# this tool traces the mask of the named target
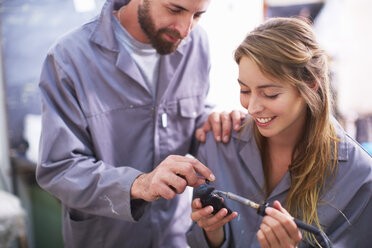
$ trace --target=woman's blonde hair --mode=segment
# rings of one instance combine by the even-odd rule
[[[271,18],[253,30],[237,48],[234,55],[235,61],[239,64],[242,57],[246,56],[253,60],[264,74],[272,78],[278,79],[282,82],[286,82],[296,87],[308,105],[306,125],[303,137],[296,146],[293,152],[289,171],[291,179],[291,185],[286,200],[286,208],[294,217],[303,219],[307,223],[314,223],[320,228],[317,210],[317,206],[326,187],[326,179],[330,177],[334,178],[337,168],[337,160],[332,160],[333,156],[337,157],[337,140],[334,128],[330,122],[331,106],[331,96],[329,82],[329,73],[326,54],[317,43],[312,28],[307,21],[295,18]],[[255,137],[262,156],[263,163],[265,166],[265,156],[266,152],[265,138],[259,132],[255,125]],[[267,174],[264,166],[265,179],[267,181]],[[311,241],[313,237],[307,235],[307,239]],[[267,182],[265,188],[267,193]]]

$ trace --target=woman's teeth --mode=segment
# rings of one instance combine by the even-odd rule
[[[273,119],[272,117],[270,118],[256,118],[256,120],[260,123],[264,124],[267,123]]]

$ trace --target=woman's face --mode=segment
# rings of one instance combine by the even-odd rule
[[[288,83],[286,83],[267,77],[262,73],[257,65],[248,56],[243,56],[240,61],[239,66],[239,76],[238,80],[241,90],[240,97],[240,101],[243,107],[247,109],[249,114],[253,117],[261,134],[268,138],[275,138],[286,139],[300,135],[304,127],[306,119],[306,103],[296,88]]]

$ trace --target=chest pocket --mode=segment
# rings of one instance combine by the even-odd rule
[[[191,97],[193,98],[188,98],[180,99],[179,102],[179,113],[182,117],[187,118],[196,118],[201,111],[201,110],[203,106],[200,106],[199,97]]]
[[[160,113],[158,127],[160,151],[160,158],[163,159],[170,154],[175,154],[184,155],[190,152],[192,141],[198,118],[203,112],[204,108],[204,100],[199,96],[192,96],[194,97],[183,98],[172,102],[168,102],[164,112]]]

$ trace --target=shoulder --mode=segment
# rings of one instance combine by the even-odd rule
[[[372,157],[362,146],[343,130],[341,126],[337,122],[333,122],[335,127],[338,139],[339,139],[337,153],[338,151],[338,173],[340,179],[351,180],[356,179],[362,184],[368,182],[372,182]]]
[[[90,32],[92,27],[92,23],[88,23],[81,26],[75,28],[69,31],[58,38],[52,45],[49,49],[48,54],[61,56],[65,55],[66,56],[70,55],[72,57],[77,56],[76,51],[83,51],[83,48],[87,48],[90,42],[89,39]]]
[[[362,163],[366,165],[366,167],[372,168],[372,158],[370,154],[355,140],[348,134],[347,134],[338,122],[334,120],[333,125],[336,131],[337,137],[339,139],[338,146],[338,160],[341,162],[346,162],[349,164]]]
[[[182,45],[182,46],[187,47],[187,48],[198,53],[205,53],[209,54],[209,43],[207,34],[203,28],[199,25],[196,25],[194,29],[190,32],[189,36],[185,39]],[[190,50],[188,51],[191,52]]]
[[[253,137],[253,132],[252,134],[253,128],[252,123],[248,118],[242,126],[241,130],[239,131],[232,130],[229,142],[228,143],[218,142],[215,140],[214,135],[212,131],[208,132],[207,135],[206,142],[201,144],[200,145],[198,154],[202,154],[205,156],[216,156],[219,154],[218,156],[231,157],[237,156],[239,152],[243,147],[247,149],[257,149],[255,141]]]
[[[204,43],[208,43],[208,37],[206,32],[202,26],[198,25],[196,25],[194,29],[191,31],[190,35],[195,41]]]
[[[72,76],[81,71],[81,68],[89,68],[94,71],[98,70],[97,67],[106,65],[106,63],[113,64],[115,59],[115,52],[102,46],[90,38],[97,24],[97,20],[95,19],[91,21],[71,30],[60,37],[59,37],[49,49],[46,57],[44,66],[48,68],[55,68],[62,73]]]

